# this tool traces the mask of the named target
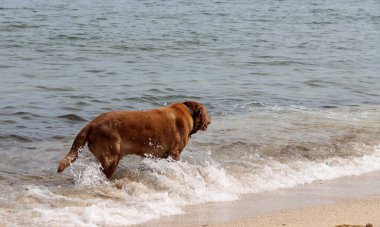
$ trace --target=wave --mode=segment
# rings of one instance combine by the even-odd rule
[[[286,163],[269,158],[247,158],[244,168],[240,163],[225,165],[214,160],[210,151],[185,152],[182,161],[176,161],[148,158],[142,159],[138,165],[125,167],[128,161],[124,162],[113,180],[108,181],[101,172],[100,166],[88,151],[81,153],[80,157],[70,168],[69,174],[75,178],[75,187],[67,189],[32,185],[26,186],[28,192],[24,197],[32,198],[42,203],[31,210],[39,215],[30,218],[35,223],[39,223],[44,225],[65,226],[75,225],[80,226],[95,226],[100,225],[115,226],[137,224],[164,216],[184,213],[183,206],[211,202],[218,202],[238,200],[242,194],[251,193],[256,193],[291,187],[301,184],[310,183],[317,180],[327,180],[350,175],[356,175],[380,169],[380,146],[361,148],[372,150],[373,153],[359,157],[334,157],[321,161],[294,161]],[[133,160],[129,160],[136,164],[136,156]]]
[[[111,180],[106,179],[101,170],[101,166],[86,147],[78,158],[63,174],[53,175],[54,181],[38,180],[33,181],[23,180],[21,187],[12,187],[10,198],[18,198],[16,203],[12,200],[5,200],[13,212],[3,218],[10,223],[17,223],[17,217],[24,216],[26,221],[19,225],[66,226],[116,226],[137,224],[164,216],[184,213],[183,206],[213,202],[220,202],[237,200],[245,193],[257,193],[291,187],[320,180],[328,180],[344,176],[356,175],[380,169],[380,147],[376,124],[379,116],[377,107],[362,107],[314,109],[301,106],[267,106],[261,103],[252,102],[235,108],[243,109],[243,113],[232,115],[222,115],[214,117],[208,133],[195,134],[178,162],[168,159],[143,158],[135,156],[126,156],[121,162],[119,167]],[[45,166],[50,170],[56,168],[55,164]],[[61,115],[69,119],[76,116]],[[4,210],[0,206],[0,219]],[[50,160],[58,160],[52,155]]]
[[[74,114],[67,114],[65,115],[56,116],[59,118],[62,118],[70,121],[77,122],[84,122],[87,120],[78,115]]]
[[[11,134],[9,135],[0,135],[0,139],[2,140],[6,140],[10,141],[26,143],[28,142],[32,142],[37,140],[36,138],[32,138],[27,136],[24,136],[16,134]]]

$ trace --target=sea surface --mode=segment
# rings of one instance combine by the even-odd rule
[[[260,1],[256,0],[212,1],[137,0],[125,1],[18,0],[0,2],[0,226],[123,226],[183,213],[186,205],[237,200],[244,194],[268,191],[350,175],[380,170],[380,2],[373,0]],[[185,100],[195,100],[206,105],[213,120],[208,131],[193,135],[179,162],[131,156],[125,157],[111,180],[107,180],[101,172],[99,164],[87,149],[82,152],[79,159],[62,174],[56,174],[58,162],[68,151],[75,136],[86,123],[103,112],[124,109],[131,110],[150,109]]]

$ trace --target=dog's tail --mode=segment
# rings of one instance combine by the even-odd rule
[[[78,157],[78,151],[86,144],[87,140],[88,133],[90,126],[88,125],[86,125],[78,134],[73,143],[70,151],[60,162],[58,168],[58,173],[62,172],[68,166],[75,161]]]

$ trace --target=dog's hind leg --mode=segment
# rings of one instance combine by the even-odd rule
[[[120,160],[120,156],[118,155],[114,155],[106,158],[108,160],[102,161],[102,165],[104,169],[103,170],[104,173],[108,179],[112,176],[117,167]]]
[[[90,143],[89,145],[90,150],[94,155],[100,162],[103,168],[104,173],[108,179],[111,177],[115,170],[121,158],[120,147],[120,142],[118,139],[114,138],[104,138],[103,136],[101,143],[95,142],[95,141]]]

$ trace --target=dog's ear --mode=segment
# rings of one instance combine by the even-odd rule
[[[192,134],[195,133],[200,130],[204,131],[207,130],[208,126],[209,123],[210,125],[211,119],[208,114],[208,112],[204,105],[193,101],[188,101],[184,103],[187,106],[193,111],[193,115],[194,121],[195,121],[193,131],[192,129]]]
[[[203,104],[199,104],[198,102],[198,105],[196,107],[196,112],[195,110],[196,116],[196,121],[195,126],[196,124],[196,129],[197,131],[200,130],[204,131],[207,130],[208,126],[208,115],[207,110]]]

